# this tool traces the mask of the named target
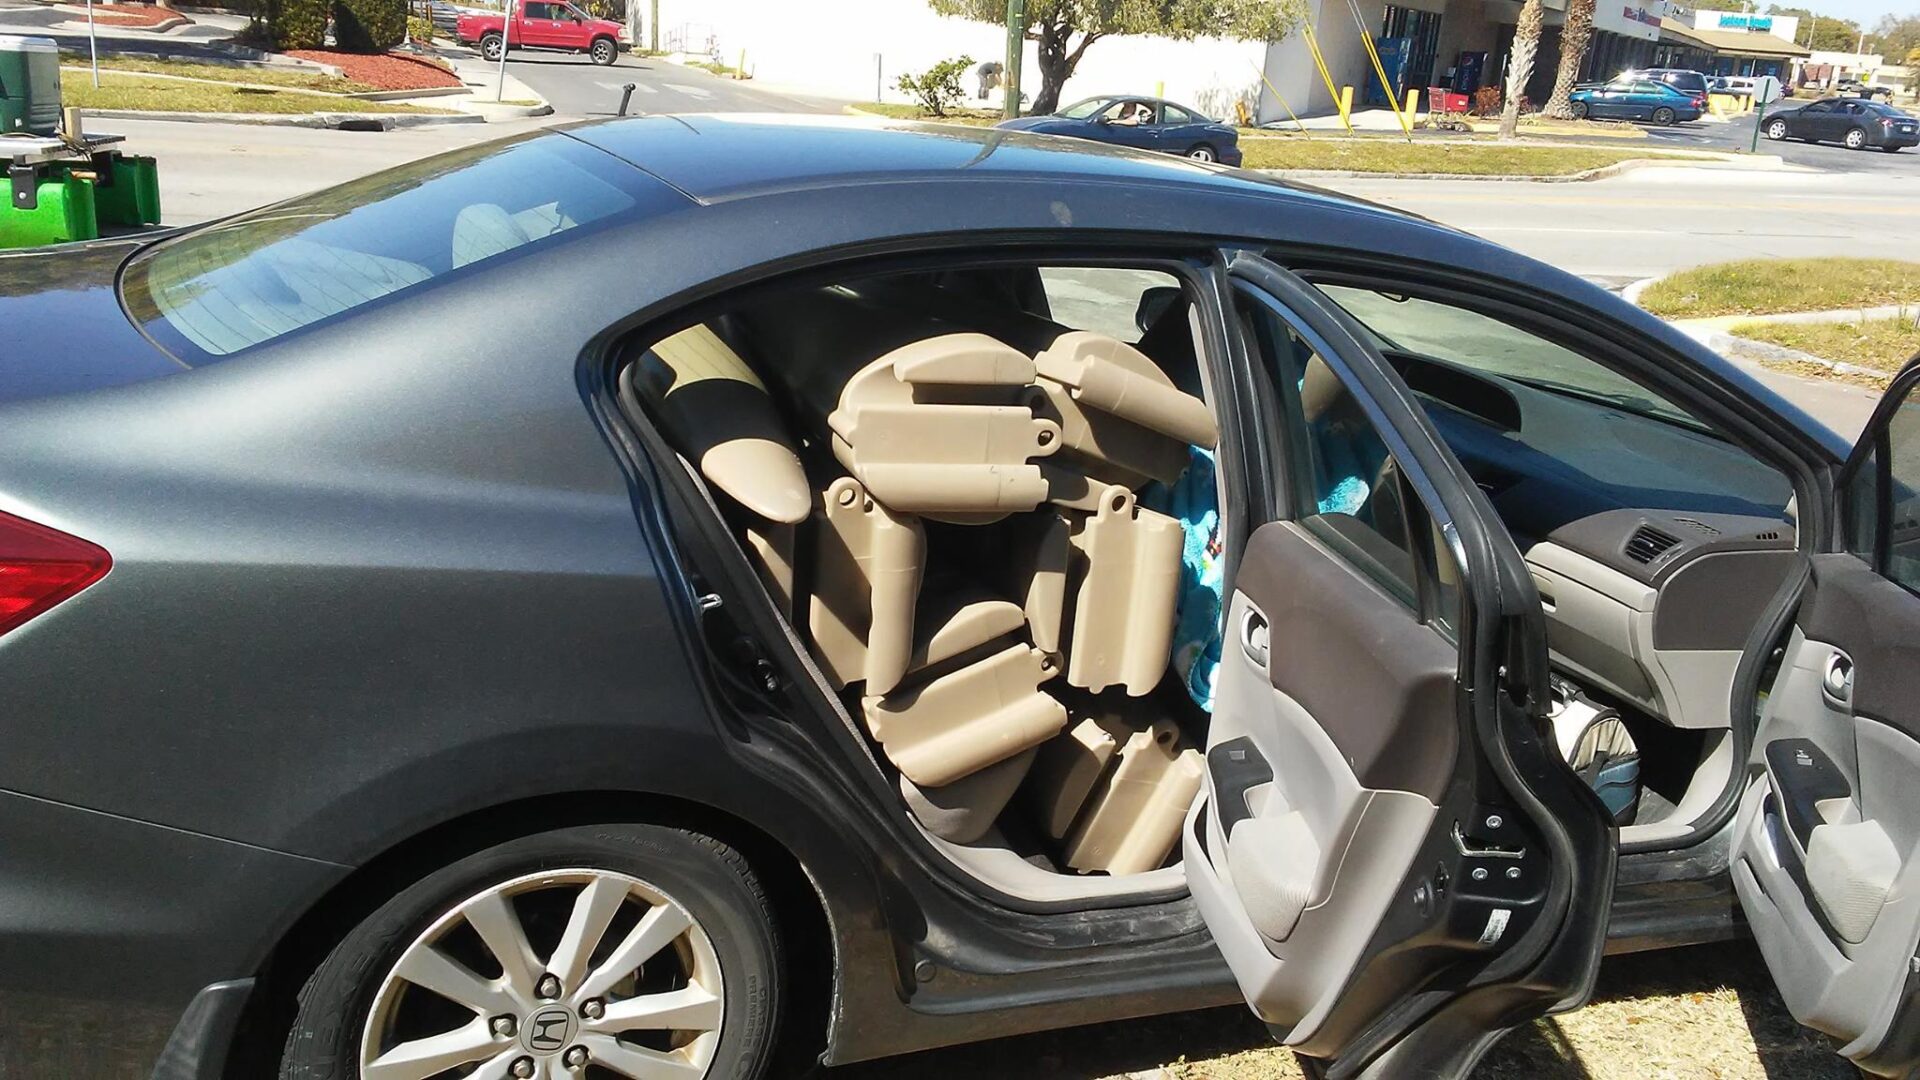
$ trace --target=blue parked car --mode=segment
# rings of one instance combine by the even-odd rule
[[[1085,99],[1050,115],[1030,116],[1003,121],[998,127],[1068,136],[1179,155],[1200,161],[1238,166],[1242,160],[1236,127],[1211,119],[1185,106],[1154,98],[1108,95]]]
[[[1704,93],[1689,93],[1666,83],[1648,78],[1623,78],[1601,85],[1578,88],[1569,96],[1575,118],[1645,120],[1664,126],[1697,119],[1703,114],[1706,104]]]

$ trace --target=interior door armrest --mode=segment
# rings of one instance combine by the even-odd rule
[[[1779,801],[1780,813],[1800,857],[1805,858],[1815,829],[1827,823],[1820,806],[1832,800],[1851,800],[1854,794],[1850,783],[1835,763],[1812,740],[1791,737],[1769,743],[1764,751],[1774,795]]]

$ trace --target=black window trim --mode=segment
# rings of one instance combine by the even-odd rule
[[[1835,484],[1836,522],[1835,550],[1851,552],[1858,557],[1865,550],[1872,554],[1866,561],[1875,574],[1920,597],[1920,589],[1891,575],[1892,496],[1892,469],[1891,418],[1920,391],[1920,356],[1908,362],[1891,381],[1848,460],[1839,471]],[[1855,483],[1864,469],[1872,468],[1872,538],[1864,545],[1852,533],[1858,508],[1854,501],[1861,495]]]

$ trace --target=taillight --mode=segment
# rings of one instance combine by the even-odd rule
[[[0,634],[5,634],[78,593],[105,576],[113,564],[109,552],[95,544],[0,511]]]

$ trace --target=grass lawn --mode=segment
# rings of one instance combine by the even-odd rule
[[[362,113],[443,113],[447,110],[428,109],[359,99],[326,96],[294,90],[260,90],[217,83],[141,77],[140,73],[102,72],[100,88],[95,89],[88,78],[63,78],[63,104],[93,109],[219,113],[296,114],[319,112]]]
[[[1821,258],[1815,259],[1750,260],[1700,267],[1661,279],[1640,293],[1639,304],[1650,312],[1670,319],[1856,308],[1920,302],[1920,262],[1871,259]]]
[[[101,71],[153,73],[220,82],[247,83],[337,93],[354,93],[370,91],[375,87],[322,73],[267,67],[220,65],[170,59],[109,56],[100,58]],[[83,69],[88,65],[84,55],[67,53],[62,56],[63,64]]]
[[[1552,176],[1569,175],[1650,155],[1642,150],[1567,146],[1517,146],[1475,142],[1416,142],[1388,139],[1273,137],[1242,139],[1241,146],[1248,169],[1347,170],[1369,173],[1431,173],[1485,175]]]
[[[914,105],[887,103],[861,103],[851,106],[854,110],[888,118],[976,126],[990,126],[1002,120],[1001,114],[995,111],[964,108],[952,110],[946,117],[935,117]]]
[[[1858,1074],[1822,1035],[1800,1028],[1785,1011],[1752,944],[1742,942],[1610,958],[1604,963],[1593,1002],[1579,1011],[1538,1021],[1505,1037],[1471,1075],[1475,1080],[1857,1080]],[[952,1080],[988,1076],[1004,1080],[1147,1077],[1175,1080],[1299,1080],[1302,1074],[1290,1053],[1274,1046],[1265,1028],[1244,1008],[1238,1006],[1021,1037],[822,1071],[819,1080]]]
[[[1797,323],[1746,323],[1734,325],[1729,332],[1738,337],[1780,345],[1830,360],[1848,363],[1892,375],[1908,360],[1920,352],[1920,327],[1911,316],[1904,319],[1881,319],[1856,322],[1803,324]],[[1848,380],[1883,386],[1886,380],[1860,375]],[[1823,368],[1813,374],[1834,375]],[[1811,365],[1790,365],[1794,370]]]

